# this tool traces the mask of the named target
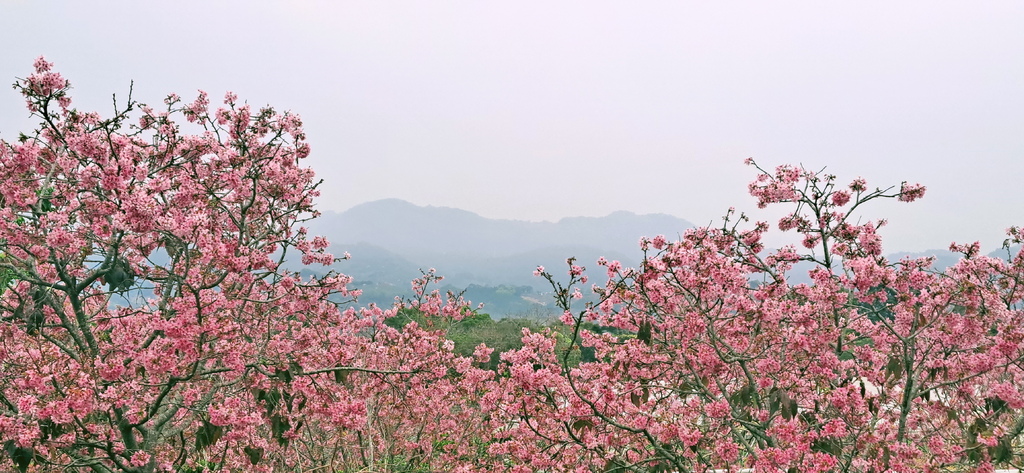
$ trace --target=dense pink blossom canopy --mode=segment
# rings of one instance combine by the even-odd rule
[[[40,124],[35,131],[0,145],[0,302],[0,440],[18,471],[456,471],[460,472],[709,471],[752,467],[753,471],[847,472],[992,471],[995,466],[1020,466],[1024,411],[1024,256],[1010,250],[1024,239],[1019,228],[1010,228],[1005,259],[981,256],[977,243],[952,246],[964,259],[944,271],[933,270],[930,259],[886,260],[878,231],[886,222],[860,220],[858,208],[877,199],[917,200],[926,192],[919,183],[874,190],[860,177],[843,186],[835,176],[787,165],[762,170],[748,187],[758,206],[784,206],[788,211],[776,224],[753,222],[731,208],[721,226],[690,229],[676,239],[657,236],[640,240],[645,257],[637,268],[602,258],[599,283],[572,257],[563,276],[538,266],[534,274],[551,282],[562,317],[544,331],[522,330],[522,346],[497,355],[481,344],[470,357],[457,355],[446,331],[472,312],[462,298],[429,289],[440,278],[431,270],[412,283],[416,298],[389,308],[354,306],[351,277],[333,272],[311,279],[281,267],[296,252],[305,265],[334,265],[327,239],[308,236],[301,223],[317,215],[312,203],[319,184],[302,162],[310,154],[298,115],[252,107],[229,92],[215,110],[204,92],[190,103],[172,94],[156,109],[127,99],[107,118],[73,108],[67,81],[40,57],[33,74],[15,84]],[[762,239],[773,228],[795,234],[794,244],[769,251]],[[427,321],[394,328],[385,321],[410,313]],[[480,368],[492,356],[501,356],[497,373]],[[810,276],[810,283],[791,283],[798,272]]]

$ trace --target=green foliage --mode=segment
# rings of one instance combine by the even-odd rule
[[[499,363],[501,353],[522,347],[522,330],[526,328],[535,331],[542,329],[537,322],[524,319],[507,318],[496,321],[491,320],[489,315],[486,320],[476,321],[471,324],[455,326],[448,334],[448,338],[455,342],[455,352],[467,356],[472,355],[476,347],[483,344],[494,350],[489,361],[482,367],[496,371]]]
[[[0,294],[1,296],[16,280],[16,275],[13,269],[4,267],[0,267]],[[6,254],[0,251],[0,266],[2,265],[3,260],[7,258]]]
[[[441,327],[438,320],[426,317],[416,308],[401,308],[397,315],[388,319],[385,323],[389,326],[400,329],[412,322],[429,329],[446,329],[446,337],[455,343],[455,352],[463,356],[471,356],[481,343],[494,350],[489,361],[483,365],[484,368],[497,371],[501,353],[522,347],[522,332],[524,328],[536,331],[543,329],[543,325],[536,321],[522,318],[507,318],[495,321],[489,314],[475,311],[469,313],[461,320],[453,322],[449,327]],[[564,331],[564,326],[557,324],[554,328]]]
[[[575,346],[570,348],[572,337],[571,328],[554,319],[545,322],[533,319],[513,317],[495,320],[487,313],[472,311],[461,320],[452,322],[446,328],[439,319],[424,316],[422,312],[414,308],[405,307],[399,310],[395,316],[388,319],[385,323],[389,326],[400,329],[414,321],[421,327],[434,330],[446,330],[446,337],[455,343],[455,352],[463,356],[471,356],[481,343],[494,350],[489,361],[481,367],[497,372],[501,353],[522,347],[522,333],[524,328],[536,332],[546,329],[552,330],[557,338],[557,349],[559,353],[570,350],[568,361],[572,367],[582,362],[595,362],[594,348],[582,346],[578,339]],[[594,333],[612,332],[621,337],[631,337],[628,332],[608,327],[585,323],[584,328]]]
[[[393,328],[400,329],[412,322],[416,322],[420,327],[430,327],[433,323],[427,321],[427,319],[421,311],[415,308],[407,307],[398,310],[398,313],[394,316],[386,320],[385,324]]]

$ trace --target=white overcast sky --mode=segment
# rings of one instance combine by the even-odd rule
[[[366,201],[395,196],[418,204],[463,208],[494,219],[555,220],[569,215],[602,216],[616,210],[677,215],[700,225],[716,221],[730,205],[773,220],[777,213],[759,213],[745,188],[755,172],[741,163],[748,156],[767,166],[790,162],[829,170],[845,181],[861,175],[873,186],[919,181],[929,187],[925,200],[911,204],[883,203],[867,216],[889,218],[886,251],[944,248],[952,241],[982,241],[988,251],[1002,243],[1005,228],[1024,221],[1024,1],[698,2],[289,1],[57,2],[0,0],[0,81],[28,75],[34,58],[44,54],[72,83],[79,108],[109,111],[112,92],[123,96],[134,79],[136,99],[156,104],[170,91],[191,99],[199,88],[218,98],[230,89],[255,106],[268,104],[302,114],[313,151],[309,163],[325,181],[320,208],[339,211]],[[0,88],[0,137],[9,140],[32,125],[14,90]]]

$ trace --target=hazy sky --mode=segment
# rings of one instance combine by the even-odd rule
[[[340,211],[366,201],[395,196],[422,205],[459,207],[490,217],[546,221],[574,215],[601,216],[616,210],[669,213],[700,224],[716,221],[730,205],[773,220],[777,213],[759,213],[745,186],[755,173],[741,162],[751,156],[762,164],[801,163],[810,168],[826,167],[845,181],[861,175],[873,186],[919,181],[929,187],[925,200],[911,204],[883,203],[870,216],[889,217],[886,251],[944,248],[952,241],[982,241],[988,250],[1001,244],[1006,226],[1024,224],[1024,2],[887,1],[883,2],[473,2],[301,1],[47,2],[0,0],[0,81],[29,75],[33,58],[44,54],[72,82],[78,107],[109,112],[111,93],[125,94],[134,79],[136,99],[155,104],[172,91],[190,100],[200,88],[219,98],[229,89],[255,106],[269,104],[301,113],[314,153],[308,162],[325,181],[320,208]],[[15,91],[0,88],[0,138],[10,139],[32,125]]]

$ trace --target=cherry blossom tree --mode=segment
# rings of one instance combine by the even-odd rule
[[[112,117],[74,109],[68,82],[40,57],[33,74],[15,84],[40,127],[12,142],[0,141],[0,284],[0,442],[18,471],[267,471],[354,470],[398,463],[432,469],[472,450],[459,436],[472,434],[457,403],[489,376],[470,359],[456,356],[442,333],[408,326],[401,332],[383,324],[397,309],[338,307],[358,294],[348,289],[349,277],[334,272],[313,280],[282,269],[284,259],[299,254],[304,264],[334,264],[323,237],[310,238],[299,224],[317,214],[312,205],[318,183],[310,169],[300,165],[310,152],[298,115],[267,108],[256,110],[227,93],[223,107],[212,110],[205,92],[189,104],[172,94],[157,108],[115,98]],[[458,317],[460,302],[421,290],[422,310],[430,316]]]
[[[308,236],[301,223],[314,217],[318,182],[302,161],[310,152],[296,114],[252,108],[229,93],[215,110],[204,92],[190,103],[170,94],[158,109],[127,99],[107,118],[72,108],[69,83],[40,57],[33,74],[15,84],[40,126],[0,149],[0,316],[0,444],[17,471],[276,471],[697,472],[749,468],[759,472],[843,472],[992,471],[995,466],[1020,467],[1024,413],[1024,255],[1008,250],[1024,241],[1024,229],[1010,228],[1005,259],[982,256],[977,243],[951,246],[964,258],[946,271],[934,270],[929,259],[887,260],[878,233],[885,221],[859,221],[859,208],[879,199],[916,200],[926,192],[920,184],[871,189],[862,178],[841,186],[835,176],[791,166],[762,170],[748,188],[760,206],[789,206],[776,228],[796,235],[796,244],[768,251],[761,240],[772,226],[729,210],[721,227],[692,229],[673,240],[660,236],[640,241],[646,256],[637,269],[601,259],[607,282],[590,286],[586,270],[571,258],[565,284],[541,267],[536,274],[552,282],[564,326],[538,331],[523,329],[522,347],[501,353],[498,373],[484,369],[492,350],[480,345],[471,357],[458,356],[445,331],[470,313],[465,300],[429,289],[440,278],[431,271],[412,283],[416,298],[389,308],[354,306],[349,276],[333,273],[310,279],[282,267],[287,258],[300,257],[303,264],[333,265],[326,238]],[[411,312],[420,323],[388,320]],[[582,304],[584,291],[593,291],[599,302]],[[810,283],[793,282],[805,270]]]
[[[952,246],[964,259],[943,273],[930,269],[930,259],[886,260],[877,231],[885,221],[856,222],[855,210],[876,199],[917,200],[926,191],[920,184],[871,190],[862,178],[841,187],[834,176],[782,165],[773,171],[761,170],[749,189],[760,205],[789,205],[777,228],[797,233],[801,244],[767,252],[761,239],[771,226],[728,211],[723,227],[690,229],[675,242],[660,236],[640,242],[646,256],[639,268],[624,268],[618,261],[598,261],[608,274],[607,284],[592,287],[602,301],[573,309],[587,280],[584,269],[569,259],[568,285],[559,284],[543,267],[537,273],[552,282],[572,336],[561,350],[553,333],[524,333],[524,348],[503,354],[507,368],[484,399],[495,437],[488,451],[515,471],[624,471],[671,472],[749,469],[759,472],[849,472],[992,471],[993,465],[1020,466],[1024,410],[1024,312],[1024,254],[998,259],[978,255],[978,244]],[[812,264],[811,283],[790,284],[794,263]],[[572,352],[583,348],[595,351],[595,362],[570,363]],[[1012,228],[1007,246],[1021,243],[1021,230]]]

